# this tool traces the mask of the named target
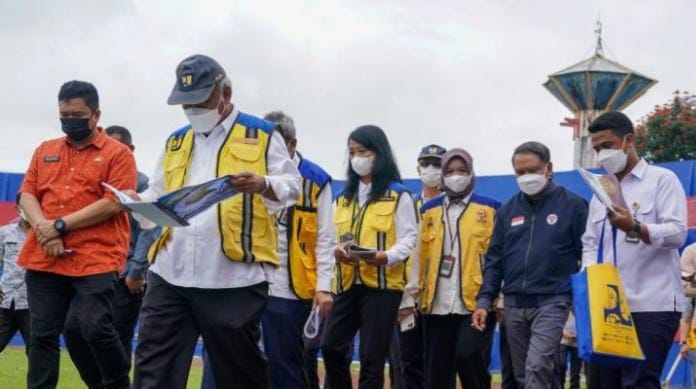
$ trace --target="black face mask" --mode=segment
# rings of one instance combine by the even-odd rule
[[[89,118],[61,118],[62,131],[65,133],[70,140],[79,142],[85,140],[90,136],[92,131],[89,127]]]

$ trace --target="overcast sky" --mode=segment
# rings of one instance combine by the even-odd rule
[[[105,0],[39,1],[3,0],[0,4],[0,77],[2,81],[0,128],[4,141],[0,145],[0,171],[24,172],[33,149],[43,140],[61,135],[56,96],[61,83],[77,78],[95,83],[101,97],[102,125],[122,124],[133,132],[139,169],[150,174],[167,135],[187,121],[180,108],[166,105],[178,61],[193,53],[210,54],[224,66],[233,82],[233,101],[240,110],[258,115],[280,108],[293,117],[298,128],[299,150],[339,178],[344,178],[346,136],[361,124],[375,124],[386,130],[404,176],[415,176],[415,158],[421,146],[430,143],[464,147],[473,154],[477,175],[509,174],[509,156],[516,145],[527,140],[539,140],[550,146],[557,171],[572,169],[572,130],[557,124],[571,114],[541,86],[547,75],[592,56],[594,44],[593,25],[600,12],[604,27],[605,52],[607,56],[660,82],[625,111],[635,121],[668,99],[676,88],[696,91],[694,38],[696,34],[696,1],[403,1],[265,1]]]

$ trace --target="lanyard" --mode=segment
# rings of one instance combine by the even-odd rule
[[[600,264],[604,262],[604,240],[606,223],[607,219],[605,218],[602,223],[602,228],[599,241],[599,246],[597,256],[597,263]],[[617,228],[612,225],[612,241],[614,261],[614,266],[617,266],[617,252],[616,248]]]
[[[356,198],[355,198],[353,202],[353,205],[351,213],[351,231],[353,231],[355,223],[355,222],[359,216],[362,211],[362,206],[358,211],[356,215],[357,205],[360,199]]]
[[[451,256],[454,250],[454,246],[456,241],[455,239],[458,239],[456,232],[453,229],[450,222],[449,211],[451,205],[448,201],[448,205],[445,208],[445,225],[448,236],[450,240],[450,246],[448,255]],[[461,213],[457,218],[458,221],[466,211],[469,205],[468,201]],[[458,232],[458,227],[457,230]]]

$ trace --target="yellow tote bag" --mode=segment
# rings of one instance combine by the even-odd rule
[[[584,360],[606,366],[632,366],[645,360],[636,332],[635,327],[620,279],[618,269],[612,264],[604,263],[603,247],[605,219],[600,239],[597,264],[588,266],[580,272],[572,276],[573,296],[573,307],[576,318],[579,356]],[[616,261],[616,229],[612,227],[612,237],[614,256]]]

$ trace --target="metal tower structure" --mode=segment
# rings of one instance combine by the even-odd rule
[[[593,168],[597,167],[595,159],[595,155],[587,129],[592,120],[604,111],[613,110],[622,110],[635,101],[654,85],[657,81],[605,57],[602,36],[602,25],[599,19],[595,30],[596,38],[595,52],[592,57],[548,76],[548,80],[543,85],[548,91],[573,113],[575,117],[571,119],[567,118],[561,125],[573,127],[574,153],[574,167]]]

